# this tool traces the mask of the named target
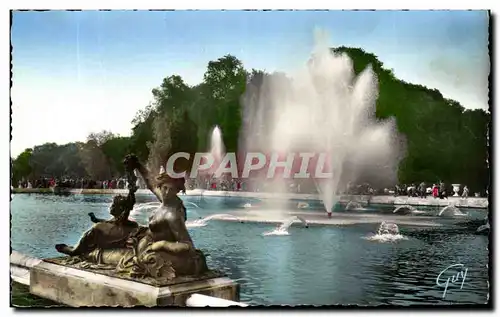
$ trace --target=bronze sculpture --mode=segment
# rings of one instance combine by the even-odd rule
[[[108,268],[112,267],[118,273],[137,278],[149,278],[169,281],[181,276],[198,276],[208,272],[205,256],[201,251],[196,249],[185,225],[186,217],[186,209],[182,201],[177,195],[181,191],[185,190],[184,179],[174,179],[163,173],[154,179],[147,169],[142,165],[134,155],[128,155],[124,161],[126,168],[129,185],[129,194],[125,197],[119,195],[114,197],[110,212],[113,218],[109,220],[98,219],[92,214],[88,214],[95,225],[83,235],[78,244],[74,248],[61,244],[56,245],[56,249],[60,252],[70,256],[67,263],[73,262],[84,262],[91,265],[95,268],[103,267]],[[149,219],[148,226],[141,226],[127,218],[135,203],[136,181],[134,170],[138,171],[148,187],[162,203],[161,207],[156,210]]]

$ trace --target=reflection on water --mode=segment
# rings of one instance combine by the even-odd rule
[[[319,305],[346,304],[413,304],[486,303],[488,291],[488,236],[474,234],[486,214],[481,211],[467,210],[469,216],[480,220],[452,225],[451,218],[439,218],[444,228],[424,228],[399,225],[399,234],[407,238],[389,243],[370,241],[363,238],[378,231],[379,224],[362,224],[346,226],[316,226],[308,228],[301,226],[292,226],[288,228],[289,235],[278,237],[263,236],[262,233],[273,230],[275,224],[258,224],[221,221],[214,219],[201,228],[189,228],[196,246],[208,254],[207,259],[209,266],[223,270],[241,284],[241,300],[252,304]],[[54,245],[58,243],[74,244],[83,232],[92,225],[87,214],[92,211],[97,217],[108,218],[108,208],[111,202],[111,195],[82,196],[24,195],[14,195],[11,206],[12,222],[11,245],[14,250],[40,257],[57,256]],[[228,198],[181,196],[187,203],[188,217],[190,221],[216,214],[229,213],[233,210],[244,210],[245,203],[250,203],[253,209],[272,208],[273,202],[236,198]],[[458,262],[468,267],[467,278],[462,289],[455,285],[449,286],[445,299],[441,299],[444,290],[436,285],[436,278],[443,269]],[[368,206],[372,212],[392,214],[393,208],[381,208],[377,206]],[[154,203],[154,197],[138,197],[141,204]],[[298,209],[298,201],[290,201],[290,209]],[[440,208],[427,208],[432,215],[439,213]],[[316,202],[307,202],[309,206],[306,210],[314,210]],[[137,216],[147,218],[148,210]],[[420,217],[412,215],[401,215],[401,217]],[[344,212],[344,207],[340,206],[337,211]]]

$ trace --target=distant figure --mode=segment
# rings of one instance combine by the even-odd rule
[[[426,189],[425,182],[421,182],[419,186],[419,190],[420,198],[426,198],[427,194]]]
[[[464,186],[462,194],[462,198],[467,198],[469,193],[469,190],[467,186]]]
[[[433,184],[432,191],[432,195],[434,198],[438,198],[439,194],[439,190],[436,184]]]
[[[447,200],[446,188],[444,183],[443,182],[440,184],[439,191],[439,195],[440,199],[444,199],[445,197]]]
[[[400,191],[400,187],[397,185],[395,185],[394,192],[394,196],[397,197],[399,195]]]
[[[416,196],[416,188],[415,184],[411,184],[411,186],[408,186],[407,189],[407,193],[408,197],[412,197]]]

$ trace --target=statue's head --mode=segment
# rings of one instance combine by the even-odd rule
[[[162,195],[169,194],[169,193],[176,194],[180,192],[180,191],[184,191],[186,190],[185,185],[185,178],[173,178],[168,175],[169,174],[163,173],[156,177],[156,186],[161,190],[162,194]]]
[[[121,216],[124,212],[129,211],[132,209],[130,205],[131,205],[129,201],[126,196],[116,195],[118,196],[114,196],[112,204],[110,208],[110,214],[115,217],[117,217]]]

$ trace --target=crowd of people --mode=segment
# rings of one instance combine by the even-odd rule
[[[317,186],[307,186],[299,181],[288,181],[285,186],[277,187],[262,181],[251,181],[235,178],[217,178],[213,176],[202,176],[195,179],[189,177],[186,181],[186,189],[198,189],[218,191],[249,191],[254,192],[276,190],[298,193],[317,193]],[[413,184],[407,184],[395,185],[394,191],[387,188],[381,189],[375,189],[368,183],[357,184],[348,182],[345,191],[337,194],[360,195],[387,195],[402,196],[426,198],[428,196],[442,199],[446,199],[451,192],[444,182],[440,182],[428,187],[424,181],[417,185]],[[129,186],[125,177],[107,180],[95,180],[84,178],[76,179],[69,177],[58,178],[56,177],[42,177],[32,180],[22,180],[17,183],[18,188],[52,188],[57,187],[71,189],[125,189]],[[463,186],[461,196],[466,199],[469,194],[469,190],[467,186]],[[146,185],[139,177],[136,185],[141,189],[146,189]]]
[[[415,197],[426,198],[427,196],[431,196],[435,198],[447,199],[449,193],[451,192],[444,182],[440,182],[436,183],[431,186],[427,186],[426,182],[421,182],[418,186],[414,184],[406,185],[408,184],[399,185],[395,185],[394,192],[393,191],[394,196],[402,196]],[[462,190],[461,197],[467,198],[469,194],[469,190],[467,186],[464,186]]]
[[[97,180],[88,179],[80,178],[82,179],[77,179],[66,177],[62,178],[52,177],[42,177],[32,180],[21,180],[17,183],[18,188],[53,188],[55,187],[73,189],[123,189],[127,187],[126,179],[122,178],[113,179],[96,181]]]
[[[239,179],[219,179],[212,177],[211,178],[207,177],[202,177],[204,178],[190,179],[187,180],[187,188],[192,189],[218,190],[225,191],[242,191],[244,184],[243,180]]]
[[[95,180],[83,178],[77,179],[69,177],[57,178],[59,177],[41,177],[36,179],[19,181],[17,185],[18,188],[52,188],[57,187],[71,189],[125,189],[129,186],[126,178],[116,178],[108,180]],[[244,189],[243,187],[244,181],[237,179],[227,179],[205,178],[201,178],[195,179],[187,179],[186,184],[186,188],[191,189],[221,190],[224,191],[240,191]],[[146,185],[139,177],[136,185],[141,189],[146,189]]]

